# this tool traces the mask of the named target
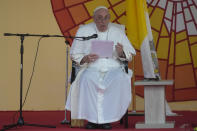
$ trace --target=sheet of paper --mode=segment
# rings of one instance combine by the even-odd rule
[[[92,54],[96,54],[101,58],[112,58],[113,46],[114,42],[113,44],[113,41],[96,40],[94,40],[92,41],[91,52]]]

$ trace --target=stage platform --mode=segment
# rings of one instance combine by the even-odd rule
[[[64,111],[23,111],[23,115],[24,121],[33,124],[49,125],[56,126],[56,128],[36,127],[24,126],[16,128],[11,129],[10,131],[69,131],[82,131],[87,129],[81,128],[72,128],[71,129],[69,125],[61,125],[60,123],[64,118]],[[112,123],[112,131],[119,131],[123,130],[136,131],[193,131],[192,129],[197,126],[197,111],[177,111],[176,113],[180,114],[178,115],[180,116],[168,116],[167,119],[169,121],[175,121],[175,128],[171,129],[135,129],[135,125],[137,122],[144,121],[144,116],[129,116],[129,127],[125,130],[124,125],[120,125],[120,123],[118,122]],[[12,123],[16,123],[18,118],[19,114],[14,111],[0,111],[0,129],[2,129],[3,125],[11,124]],[[68,114],[67,112],[68,116],[69,118],[69,112]]]

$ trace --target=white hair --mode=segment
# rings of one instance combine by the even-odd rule
[[[95,15],[96,11],[98,11],[100,9],[104,9],[108,10],[108,8],[104,6],[99,6],[95,8],[93,12],[93,15]]]

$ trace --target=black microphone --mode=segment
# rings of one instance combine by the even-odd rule
[[[44,37],[65,37],[63,36],[59,35],[55,35],[41,34],[27,34],[29,33],[23,34],[18,34],[8,33],[4,33],[4,36],[31,36]]]
[[[97,38],[98,36],[98,34],[94,34],[90,37],[93,38]]]
[[[88,40],[93,39],[98,37],[98,34],[93,34],[93,35],[86,37],[83,38],[83,40]]]
[[[4,36],[23,36],[21,35],[25,36],[29,36],[29,34],[18,34],[8,33],[4,33]]]
[[[9,33],[4,33],[4,36],[11,36],[13,34]]]

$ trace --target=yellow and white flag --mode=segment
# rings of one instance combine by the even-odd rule
[[[157,57],[153,41],[152,31],[151,29],[148,11],[147,8],[146,0],[126,0],[126,4],[127,6],[126,10],[127,22],[127,33],[128,37],[136,49],[140,50],[142,58],[143,69],[144,73],[144,78],[155,78],[160,79],[160,77],[158,63]]]

